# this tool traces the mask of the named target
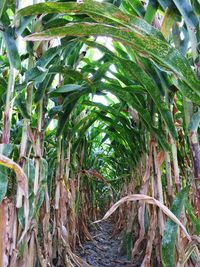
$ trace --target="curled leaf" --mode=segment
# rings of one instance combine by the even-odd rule
[[[0,165],[2,165],[6,167],[11,169],[12,170],[16,173],[17,181],[25,197],[28,198],[28,180],[25,173],[24,172],[20,166],[12,160],[5,156],[1,154],[0,155]]]
[[[191,241],[191,237],[187,231],[185,227],[175,215],[164,205],[159,201],[152,197],[146,195],[140,194],[133,194],[122,198],[111,207],[107,212],[102,219],[94,222],[94,223],[98,223],[102,221],[102,220],[106,220],[119,206],[126,202],[131,201],[138,201],[138,200],[146,202],[146,203],[158,206],[166,215],[182,229],[186,236],[189,241]]]

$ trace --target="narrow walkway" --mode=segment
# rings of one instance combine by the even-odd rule
[[[126,256],[121,256],[119,251],[120,249],[120,241],[118,238],[112,239],[110,239],[111,232],[112,228],[112,224],[109,222],[100,222],[102,223],[98,224],[97,229],[92,231],[91,232],[92,238],[93,236],[94,241],[88,241],[83,244],[83,246],[84,250],[80,249],[79,248],[78,254],[80,257],[93,267],[131,267],[131,265],[129,261],[128,263]]]

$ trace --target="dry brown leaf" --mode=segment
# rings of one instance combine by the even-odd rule
[[[2,165],[13,170],[16,174],[18,184],[22,190],[25,197],[28,198],[28,180],[26,176],[26,175],[23,170],[17,163],[5,156],[1,154],[0,155],[0,165]]]
[[[190,241],[191,241],[191,237],[187,231],[185,227],[175,215],[164,205],[160,202],[154,198],[146,195],[140,194],[133,194],[125,197],[124,197],[117,202],[110,208],[102,219],[94,222],[95,223],[101,222],[102,220],[106,220],[117,208],[125,202],[130,201],[143,201],[149,204],[155,205],[159,207],[165,214],[179,226],[180,226],[183,231],[188,239]]]
[[[1,235],[0,236],[0,266],[8,266],[8,253],[7,249],[8,241],[8,234],[7,230],[8,218],[8,201],[4,199],[0,205],[0,231]]]
[[[23,231],[21,236],[18,242],[18,244],[21,242],[25,235],[28,230],[29,224],[30,223],[28,218],[29,216],[29,210],[28,191],[28,180],[26,175],[23,170],[17,163],[5,156],[1,154],[0,155],[0,165],[2,165],[14,171],[16,175],[18,185],[21,191],[21,194],[24,195],[24,208],[25,226],[24,231]]]

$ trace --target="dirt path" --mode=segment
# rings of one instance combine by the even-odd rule
[[[83,244],[83,246],[84,250],[80,249],[79,248],[78,255],[93,267],[127,267],[131,267],[131,265],[127,260],[126,256],[120,256],[119,247],[120,249],[120,241],[118,238],[112,239],[110,239],[110,236],[112,228],[112,224],[109,222],[103,222],[99,224],[98,223],[97,229],[92,231],[91,230],[91,234],[94,239],[94,241],[88,241]]]

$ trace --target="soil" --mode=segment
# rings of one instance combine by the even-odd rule
[[[91,230],[91,234],[93,238],[93,240],[91,241],[87,241],[82,244],[83,248],[83,249],[79,248],[77,252],[78,256],[80,257],[89,264],[93,267],[129,267],[133,266],[130,261],[128,261],[126,256],[125,255],[121,255],[120,249],[121,245],[121,241],[119,237],[114,238],[112,239],[110,238],[111,234],[112,226],[113,226],[110,222],[104,221],[95,226],[96,229]]]

